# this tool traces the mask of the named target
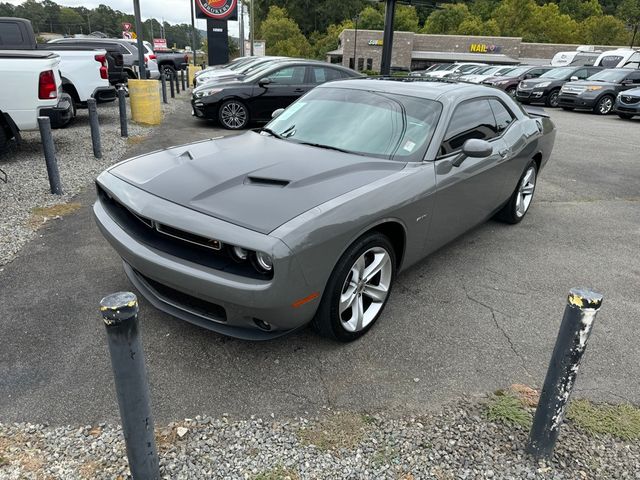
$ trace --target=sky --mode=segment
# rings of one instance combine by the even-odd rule
[[[190,0],[140,0],[141,15],[143,20],[152,17],[161,22],[163,19],[168,22],[173,23],[185,23],[190,24],[191,20],[190,7]],[[73,7],[82,6],[89,8],[94,8],[101,4],[105,4],[115,10],[119,10],[123,12],[133,14],[133,0],[53,0],[60,5]],[[230,21],[228,24],[230,35],[238,37],[238,22]],[[196,19],[196,27],[201,29],[206,30],[206,21]],[[248,25],[248,15],[245,15],[245,37],[248,37],[249,28]],[[22,0],[7,0],[11,3],[15,5],[22,3]]]

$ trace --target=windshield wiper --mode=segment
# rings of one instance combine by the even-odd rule
[[[338,151],[345,153],[353,154],[357,154],[359,153],[355,152],[337,147],[317,143],[309,142],[302,142],[298,141],[299,144],[311,146],[321,148]]]
[[[258,132],[265,132],[279,139],[283,139],[283,137],[279,134],[269,128],[265,127],[262,127],[255,130]]]

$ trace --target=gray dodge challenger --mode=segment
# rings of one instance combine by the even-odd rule
[[[135,287],[157,308],[176,317],[229,336],[254,340],[274,338],[311,323],[320,334],[342,341],[352,341],[367,332],[381,316],[397,274],[476,225],[494,216],[508,223],[519,223],[530,208],[538,176],[550,157],[556,129],[543,110],[527,112],[502,91],[485,86],[440,82],[404,82],[388,80],[363,79],[331,82],[314,89],[286,109],[274,112],[274,119],[264,127],[235,136],[192,143],[128,159],[106,170],[97,179],[98,199],[93,208],[99,228],[124,261],[124,270]]]

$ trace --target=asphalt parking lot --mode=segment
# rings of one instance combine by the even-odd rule
[[[239,416],[262,415],[291,416],[330,408],[360,411],[423,411],[457,398],[483,394],[516,382],[541,386],[569,288],[576,286],[594,287],[606,296],[594,329],[575,394],[595,400],[640,403],[640,351],[637,347],[640,321],[640,306],[637,300],[640,277],[640,176],[638,144],[640,120],[624,121],[612,116],[603,118],[587,113],[554,110],[551,114],[559,130],[553,155],[541,176],[532,208],[521,225],[508,226],[492,221],[468,233],[401,275],[385,313],[373,330],[356,343],[345,345],[321,339],[308,329],[275,341],[254,343],[225,338],[160,313],[142,299],[140,312],[155,416],[161,422],[203,414]],[[97,230],[89,211],[94,195],[90,187],[79,199],[84,207],[71,216],[47,224],[17,259],[0,270],[0,337],[0,422],[26,421],[56,424],[86,424],[119,419],[104,332],[97,310],[99,299],[110,292],[131,289],[118,258]],[[228,133],[191,118],[186,107],[150,139],[134,147],[132,154]]]

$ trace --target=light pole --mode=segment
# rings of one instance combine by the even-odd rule
[[[140,4],[139,0],[134,0],[134,5],[135,25],[137,36],[138,59],[139,65],[139,78],[145,80],[146,80],[145,53],[143,42],[142,27],[140,8]]]
[[[357,41],[358,27],[358,23],[359,15],[356,15],[354,19],[355,24],[354,41],[354,70],[358,71],[357,64]]]
[[[254,0],[250,0],[250,55],[254,57],[254,28],[255,24],[254,17]]]
[[[194,4],[193,0],[191,0],[190,3],[191,12],[192,42],[193,64],[195,67],[196,63],[196,36],[195,23],[194,8]]]

